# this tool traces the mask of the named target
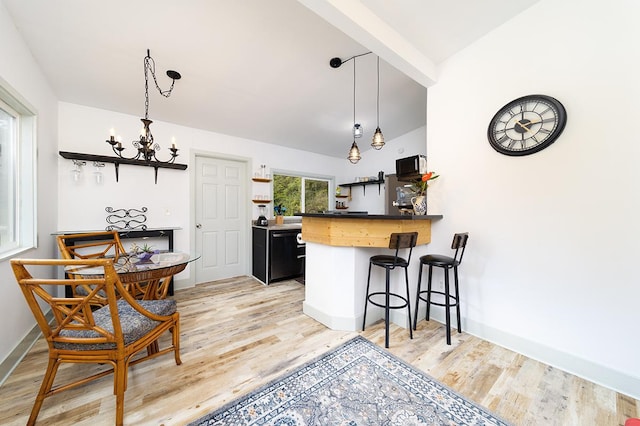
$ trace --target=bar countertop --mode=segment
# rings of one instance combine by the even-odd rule
[[[306,217],[323,218],[355,219],[364,219],[387,220],[438,220],[443,218],[443,215],[392,215],[370,214],[362,212],[336,213],[332,212],[330,213],[296,213],[296,216]]]

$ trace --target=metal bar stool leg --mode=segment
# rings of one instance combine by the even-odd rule
[[[444,271],[445,275],[445,288],[444,292],[445,302],[445,312],[446,334],[446,340],[448,345],[452,344],[451,343],[450,317],[450,309],[449,286],[449,269],[445,267]]]
[[[390,303],[390,269],[385,267],[385,271],[386,281],[385,286],[386,290],[385,295],[385,348],[389,348],[389,323],[390,307],[389,309]]]
[[[408,318],[409,323],[410,339],[414,338],[413,337],[413,333],[412,332],[413,330],[411,322],[411,315],[410,300],[409,285],[409,281],[407,268],[404,268],[405,275],[406,291],[407,302]]]
[[[431,296],[432,282],[432,267],[433,266],[429,265],[428,274],[427,292],[427,296],[426,303],[427,303],[426,310],[426,318],[424,318],[428,321],[430,317]]]
[[[369,292],[370,280],[372,264],[370,262],[369,267],[368,276],[366,292],[365,293],[365,302],[363,318],[363,322],[362,331],[364,331],[366,323],[366,318],[367,306],[369,299]]]
[[[420,261],[419,270],[419,276],[417,285],[416,300],[416,305],[413,323],[413,330],[416,330],[418,319],[419,301],[420,303],[421,297],[421,281],[423,273],[423,268],[424,264]]]
[[[460,333],[462,332],[461,327],[460,304],[459,294],[458,275],[457,266],[454,266],[454,276],[455,296],[456,304],[457,318],[458,332]]]

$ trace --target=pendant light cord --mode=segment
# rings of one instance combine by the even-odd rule
[[[377,58],[377,128],[379,128],[379,111],[380,91],[380,87],[379,82],[380,82],[379,78],[380,74],[379,69],[379,55]]]
[[[356,106],[356,65],[355,56],[353,59],[353,73],[354,71],[353,78],[353,126],[355,127],[356,120],[355,116]]]

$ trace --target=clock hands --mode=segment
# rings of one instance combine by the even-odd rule
[[[525,131],[523,132],[527,132],[531,131],[531,126],[532,126],[541,122],[541,120],[533,121],[528,121],[528,119],[526,123],[523,123],[524,119],[520,120],[515,123],[514,130],[516,130],[515,126],[518,126]]]

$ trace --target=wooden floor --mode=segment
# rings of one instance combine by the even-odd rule
[[[332,331],[303,314],[304,287],[294,280],[276,283],[266,287],[247,276],[201,285],[175,293],[181,315],[181,353],[183,364],[177,367],[171,354],[131,367],[125,399],[125,425],[184,425],[357,335],[352,332]],[[408,331],[392,325],[390,352],[508,420],[518,425],[623,425],[626,418],[640,415],[640,402],[469,335],[453,333],[451,346],[445,345],[444,328],[441,324],[422,320],[413,340],[409,340]],[[115,399],[112,393],[112,375],[97,381],[46,399],[38,419],[38,425],[111,425],[115,420]],[[47,350],[41,338],[0,389],[0,425],[25,425],[46,366]],[[86,365],[64,365],[58,374],[59,380],[102,367]],[[384,346],[384,325],[380,321],[361,334],[380,346]]]

